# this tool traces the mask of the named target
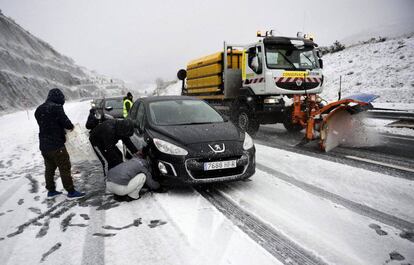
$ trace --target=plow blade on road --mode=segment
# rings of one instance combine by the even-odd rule
[[[362,139],[367,136],[361,114],[372,108],[371,102],[379,96],[368,94],[359,94],[329,104],[320,109],[319,113],[321,117],[320,126],[320,147],[323,151],[327,152],[340,145],[351,145],[361,142],[368,139]]]

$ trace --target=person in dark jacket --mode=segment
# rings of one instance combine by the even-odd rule
[[[90,138],[89,138],[94,150],[102,164],[105,178],[108,174],[108,171],[123,163],[123,155],[116,145],[120,139],[123,142],[131,156],[137,158],[142,158],[142,150],[138,150],[132,142],[130,138],[134,132],[134,124],[132,120],[127,119],[123,120],[119,119],[113,119],[111,120],[107,120],[95,127],[90,133]],[[166,192],[167,190],[163,187],[157,181],[152,178],[151,174],[146,174],[145,185],[151,190],[155,192]]]
[[[134,130],[134,126],[132,120],[122,120],[114,119],[112,120],[107,120],[96,126],[90,133],[90,141],[95,151],[103,166],[105,177],[108,170],[114,167],[123,162],[123,156],[121,152],[116,145],[120,139],[127,148],[131,154],[139,154],[138,150],[132,142],[130,138],[133,134]]]
[[[74,126],[65,113],[63,107],[65,100],[63,93],[58,88],[54,88],[49,91],[46,101],[35,110],[35,117],[39,126],[39,147],[44,159],[46,188],[48,191],[47,198],[52,198],[58,195],[62,194],[62,192],[56,191],[56,187],[54,177],[56,169],[59,168],[61,178],[63,186],[68,193],[67,197],[71,199],[83,197],[85,194],[75,190],[71,174],[71,167],[70,158],[65,146],[65,129],[69,130],[73,130]]]
[[[105,120],[104,116],[101,116],[98,114],[97,113],[96,109],[92,108],[91,107],[89,115],[86,122],[85,127],[89,130],[95,129],[94,128]],[[100,117],[98,119],[97,115],[98,116]]]

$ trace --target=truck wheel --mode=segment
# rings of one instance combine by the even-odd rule
[[[243,107],[238,109],[236,107],[234,113],[233,111],[232,119],[235,124],[241,131],[246,132],[251,136],[254,136],[257,132],[260,126],[260,124],[253,114],[250,113],[248,108]]]
[[[286,110],[285,115],[283,120],[283,124],[286,130],[290,132],[298,132],[302,130],[303,128],[303,126],[301,124],[295,123],[292,122],[292,109],[290,108]]]
[[[302,130],[304,128],[299,124],[295,124],[291,122],[293,121],[284,121],[283,124],[286,130],[290,132],[298,132]]]

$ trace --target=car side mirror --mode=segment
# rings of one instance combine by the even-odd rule
[[[112,106],[108,106],[104,108],[106,109],[105,110],[109,111],[113,110],[113,107]]]
[[[225,115],[226,114],[221,114],[222,118],[223,118],[224,122],[228,122],[229,120],[229,116]]]
[[[319,58],[320,59],[318,59],[321,70],[323,67],[323,60]]]

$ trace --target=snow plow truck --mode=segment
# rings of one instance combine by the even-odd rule
[[[339,145],[352,126],[351,115],[372,108],[371,101],[376,97],[372,95],[365,95],[344,99],[325,105],[319,95],[323,88],[324,78],[322,70],[323,64],[317,45],[313,40],[312,36],[298,33],[297,38],[274,36],[273,31],[268,31],[264,34],[257,32],[258,42],[246,45],[230,44],[224,42],[224,50],[216,53],[193,60],[188,63],[186,70],[182,69],[177,73],[178,79],[183,80],[182,95],[194,96],[205,100],[219,111],[229,117],[241,130],[253,136],[258,131],[260,124],[267,124],[282,123],[288,131],[300,131],[305,128],[305,142],[318,139],[320,148],[326,152]],[[335,117],[342,117],[339,125]]]

